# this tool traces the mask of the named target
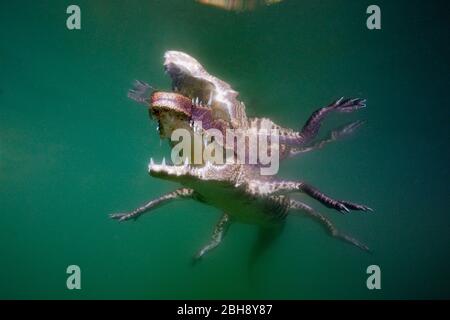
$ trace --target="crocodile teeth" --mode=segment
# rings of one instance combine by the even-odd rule
[[[152,158],[150,158],[150,163],[148,165],[148,170],[150,171],[154,165],[154,163]]]
[[[161,164],[161,166],[166,166],[166,161],[164,156]]]
[[[211,107],[212,101],[212,90],[210,93],[209,99],[207,104],[210,108]]]
[[[186,157],[184,162],[184,166],[188,166],[189,165],[189,161],[187,157]]]

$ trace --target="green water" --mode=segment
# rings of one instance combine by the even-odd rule
[[[445,1],[376,1],[382,11],[382,30],[370,31],[366,28],[366,9],[373,1],[287,1],[250,12],[229,12],[188,1],[79,1],[83,29],[69,32],[66,27],[68,1],[1,1],[0,11],[0,298],[152,298],[262,298],[266,299],[343,298],[450,298],[449,150],[449,25]],[[208,241],[220,211],[192,201],[178,202],[165,206],[135,222],[120,223],[108,219],[108,213],[133,209],[143,202],[176,188],[175,184],[149,177],[146,171],[149,157],[169,156],[169,146],[160,146],[155,124],[149,120],[146,110],[125,97],[133,79],[142,79],[161,89],[169,89],[170,82],[162,67],[162,54],[169,49],[182,50],[194,56],[212,73],[231,83],[246,103],[248,115],[267,116],[286,126],[300,128],[312,111],[342,95],[368,98],[368,108],[354,114],[330,116],[321,133],[350,120],[365,119],[368,123],[353,137],[283,163],[279,175],[292,179],[305,179],[332,196],[362,202],[376,209],[374,214],[353,213],[344,216],[313,201],[305,200],[334,220],[338,227],[366,242],[374,252],[370,255],[330,237],[313,221],[297,216],[289,217],[283,234],[256,264],[251,282],[246,271],[257,229],[248,225],[233,225],[222,245],[194,267],[190,262],[195,252]],[[382,290],[369,291],[366,287],[366,267],[372,264],[380,265]],[[80,265],[82,290],[66,289],[66,267],[72,264]]]

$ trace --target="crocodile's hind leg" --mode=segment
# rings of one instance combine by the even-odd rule
[[[198,253],[195,255],[194,259],[194,263],[198,261],[208,252],[212,250],[218,246],[221,242],[226,233],[227,232],[231,222],[228,214],[224,213],[216,225],[213,232],[210,242],[200,249]]]
[[[363,108],[365,105],[366,100],[357,98],[355,99],[345,99],[341,98],[325,107],[321,108],[317,110],[312,114],[303,127],[300,132],[280,129],[279,143],[289,145],[294,147],[303,145],[309,142],[316,137],[317,134],[323,121],[328,114],[334,111],[347,113]]]
[[[173,200],[180,199],[191,198],[194,192],[192,189],[185,188],[181,188],[166,194],[156,199],[150,201],[144,205],[130,212],[122,213],[111,214],[109,218],[115,219],[121,221],[132,219],[136,219],[143,214],[148,211]]]
[[[365,121],[359,120],[345,125],[329,132],[326,138],[320,140],[310,145],[303,147],[294,147],[289,150],[289,157],[295,156],[302,153],[306,153],[312,151],[322,149],[325,145],[343,138],[353,133],[360,127],[365,123]]]
[[[340,232],[338,230],[328,218],[313,209],[307,205],[299,201],[291,200],[290,203],[290,209],[297,210],[301,211],[302,213],[306,214],[321,223],[327,230],[331,236],[352,244],[356,246],[365,251],[370,251],[368,247],[364,244],[360,242],[356,239]]]
[[[323,193],[314,187],[302,181],[262,181],[256,180],[249,184],[249,192],[256,195],[270,195],[285,194],[297,192],[301,192],[306,194],[330,208],[336,209],[342,213],[350,212],[350,210],[373,211],[370,207],[343,200],[336,200]]]

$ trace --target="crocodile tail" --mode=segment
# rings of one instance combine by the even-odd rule
[[[135,80],[133,84],[133,88],[129,90],[127,96],[131,99],[141,104],[147,105],[149,104],[151,92],[154,91],[154,88],[148,84],[139,80]]]

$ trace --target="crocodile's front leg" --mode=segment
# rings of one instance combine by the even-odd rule
[[[300,132],[297,132],[289,130],[285,131],[280,128],[280,134],[279,143],[294,146],[298,146],[306,144],[316,137],[322,123],[322,122],[328,114],[334,111],[343,112],[345,113],[354,111],[365,107],[365,100],[357,98],[355,99],[345,99],[341,98],[325,107],[321,108],[317,110],[312,114],[303,127]]]
[[[301,211],[302,213],[306,214],[321,223],[327,230],[332,237],[335,237],[352,244],[356,246],[365,251],[370,251],[368,247],[354,238],[338,231],[338,230],[328,218],[313,209],[307,205],[301,202],[293,200],[290,200],[290,209],[297,210]]]
[[[361,120],[358,120],[345,125],[330,132],[328,134],[325,138],[318,141],[313,144],[303,147],[294,147],[289,150],[289,157],[295,156],[299,154],[321,149],[327,144],[338,140],[347,136],[351,134],[364,124],[365,122]]]
[[[372,209],[366,206],[342,200],[336,200],[328,196],[312,186],[302,181],[260,181],[256,180],[249,183],[248,188],[251,193],[261,195],[288,194],[286,193],[300,192],[304,193],[317,200],[326,206],[337,210],[343,213],[350,212],[350,210],[373,211]]]
[[[220,244],[228,229],[230,225],[230,217],[225,212],[221,217],[219,221],[216,225],[214,229],[212,237],[209,243],[204,246],[205,247],[201,248],[194,258],[194,262],[198,261],[200,259],[208,252],[215,248]]]
[[[150,201],[144,205],[130,212],[122,213],[111,214],[109,218],[115,219],[121,221],[132,219],[136,219],[143,214],[148,211],[176,199],[180,199],[191,198],[194,192],[192,189],[185,188],[181,188],[166,194],[156,199]]]

